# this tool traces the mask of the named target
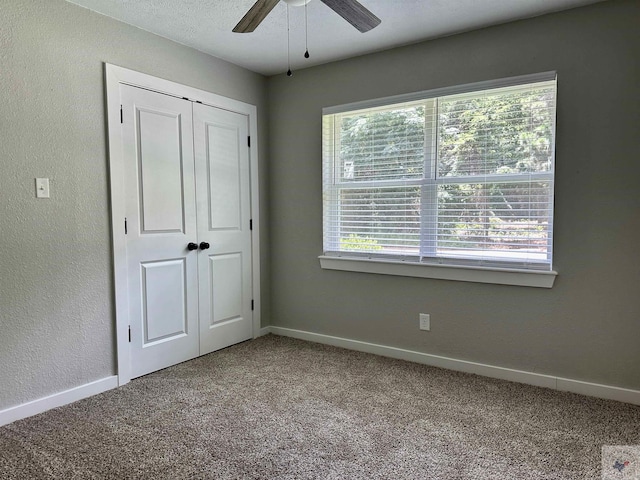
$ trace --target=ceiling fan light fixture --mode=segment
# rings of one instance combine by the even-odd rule
[[[312,0],[282,0],[290,6],[303,6],[309,3]]]

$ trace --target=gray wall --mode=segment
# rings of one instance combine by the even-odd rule
[[[301,71],[290,78],[280,76],[269,78],[271,256],[272,272],[272,324],[517,369],[630,388],[640,389],[640,202],[639,67],[640,41],[640,1],[613,1],[459,35]],[[321,107],[422,90],[551,70],[559,72],[554,262],[559,275],[552,290],[320,270],[318,256],[322,252]],[[418,331],[418,312],[431,313],[432,332]]]
[[[259,113],[263,218],[262,247],[268,254],[268,172],[266,168],[266,78],[148,33],[60,0],[1,0],[0,11],[0,409],[93,381],[116,373],[112,265],[110,239],[108,170],[103,62],[111,63],[257,105]],[[269,255],[263,255],[263,321],[269,318]],[[51,178],[51,200],[35,200],[34,177]]]

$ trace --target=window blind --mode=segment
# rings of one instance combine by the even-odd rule
[[[458,265],[475,265],[525,269],[551,270],[552,256],[556,80],[548,80],[502,86],[439,96],[428,95],[408,101],[323,114],[323,183],[324,255],[398,259],[407,261]]]

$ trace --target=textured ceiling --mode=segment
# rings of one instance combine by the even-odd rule
[[[307,7],[308,19],[308,43],[311,57],[305,60],[305,7],[290,7],[291,66],[294,70],[451,34],[598,2],[603,0],[359,0],[382,20],[382,25],[364,34],[359,32],[319,0],[311,0]],[[232,29],[256,0],[66,0],[231,62],[264,75],[271,75],[287,71],[287,5],[281,1],[254,33],[245,34],[232,33]]]

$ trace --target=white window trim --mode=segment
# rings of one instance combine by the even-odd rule
[[[557,275],[557,271],[548,271],[505,269],[469,266],[424,264],[415,262],[404,262],[396,260],[327,256],[323,255],[318,257],[322,269],[367,273],[435,279],[470,282],[543,288],[552,288]]]
[[[520,85],[554,80],[557,76],[557,71],[550,71],[540,73],[472,83],[450,87],[446,87],[411,93],[392,96],[329,107],[322,108],[322,115],[326,115],[385,106],[416,101],[425,100],[433,98],[466,93],[483,90],[506,87],[514,87]]]
[[[351,257],[342,255],[338,256],[321,255],[319,257],[321,269],[425,278],[482,283],[545,288],[552,288],[558,273],[553,270],[521,270],[514,268],[428,264],[417,262],[405,262],[394,259]],[[552,80],[556,78],[557,71],[539,73],[473,83],[363,101],[323,108],[322,114],[327,115],[377,107],[438,97],[495,88],[506,87]]]

